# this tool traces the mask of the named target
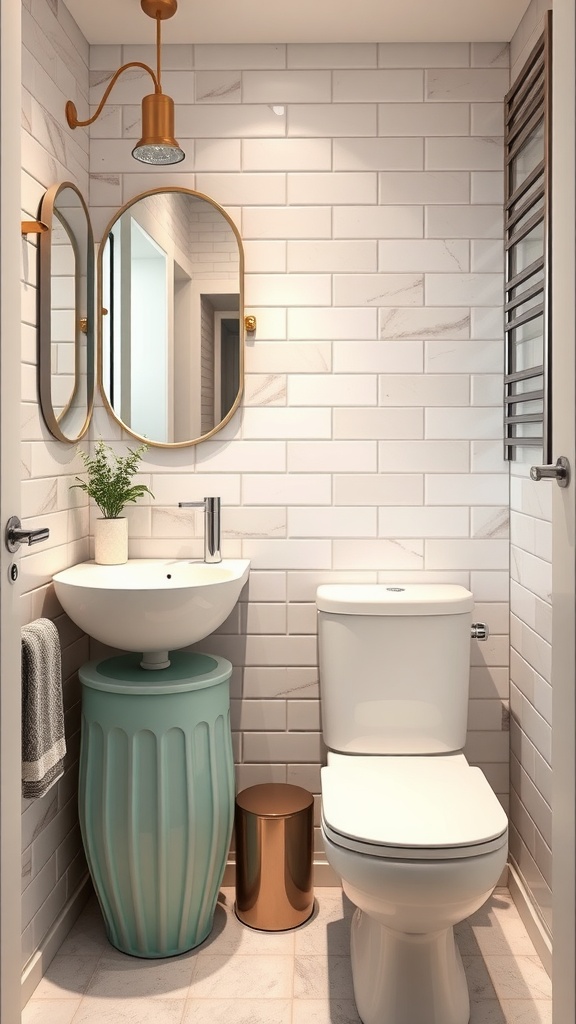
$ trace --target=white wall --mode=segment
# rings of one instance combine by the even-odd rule
[[[510,57],[511,83],[515,80],[537,42],[543,30],[544,20],[547,10],[552,9],[553,5],[552,0],[532,0],[529,5],[510,43]]]
[[[252,559],[249,594],[208,647],[234,662],[233,706],[238,787],[271,779],[301,783],[317,793],[323,752],[320,733],[314,599],[317,583],[328,580],[396,581],[421,579],[459,582],[473,589],[479,618],[488,620],[493,634],[488,644],[473,644],[468,757],[481,765],[505,804],[508,791],[508,468],[502,459],[502,101],[509,82],[507,46],[493,44],[174,46],[166,48],[164,86],[176,101],[176,133],[188,156],[178,167],[149,172],[129,155],[139,128],[139,102],[146,83],[139,73],[123,76],[90,139],[90,205],[97,239],[115,208],[142,190],[165,182],[195,188],[224,205],[240,229],[246,251],[246,308],[258,317],[257,336],[248,338],[246,390],[242,408],[214,440],[176,451],[150,450],[144,470],[157,501],[130,511],[131,555],[202,556],[202,515],[177,509],[177,502],[219,493],[223,500],[224,554]],[[150,47],[92,47],[92,104],[121,60],[153,59]],[[121,443],[121,431],[98,410],[92,435]]]
[[[77,761],[79,741],[79,691],[76,670],[88,657],[88,639],[63,615],[55,600],[50,581],[55,572],[88,557],[88,509],[83,493],[68,490],[74,474],[83,468],[74,445],[65,445],[52,439],[42,421],[38,399],[37,368],[37,279],[35,235],[22,241],[22,424],[21,431],[22,477],[21,511],[25,526],[50,528],[50,541],[21,555],[21,620],[23,624],[43,614],[56,620],[63,648],[63,670],[68,752],[64,777],[40,800],[22,802],[22,912],[23,918],[22,963],[34,978],[35,963],[49,933],[86,874],[77,821]],[[88,189],[88,145],[84,132],[71,133],[64,125],[64,104],[69,97],[83,107],[87,104],[88,74],[88,46],[62,3],[55,8],[43,0],[23,5],[22,211],[25,219],[37,219],[39,201],[47,187],[64,179],[74,182],[86,196]]]
[[[553,906],[554,950],[552,978],[554,995],[553,1018],[556,1023],[576,1019],[576,903],[574,864],[576,859],[576,833],[575,719],[576,640],[574,626],[576,615],[575,503],[573,490],[553,487],[553,631],[552,636],[553,728]],[[573,284],[576,275],[574,233],[576,219],[574,183],[576,179],[576,109],[574,85],[576,77],[576,20],[573,0],[555,0],[553,15],[553,86],[555,122],[562,130],[553,132],[552,175],[553,204],[552,215],[553,265],[552,293],[553,355],[554,448],[576,466],[575,409],[576,366],[575,319]]]
[[[552,637],[552,510],[553,488],[531,481],[529,477],[530,464],[542,462],[542,452],[536,449],[526,451],[519,461],[511,464],[511,586],[510,599],[511,621],[511,813],[510,846],[511,862],[517,870],[546,932],[551,933],[552,811],[551,641]],[[511,56],[514,78],[518,74],[543,30],[545,13],[549,5],[541,0],[533,0],[511,43]]]

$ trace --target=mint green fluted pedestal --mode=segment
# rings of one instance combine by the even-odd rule
[[[80,822],[87,860],[112,945],[128,954],[149,958],[173,956],[199,945],[210,934],[218,891],[223,877],[232,828],[234,804],[234,780],[229,714],[229,680],[233,666],[223,658],[173,651],[168,669],[149,671],[139,668],[140,655],[126,655],[84,665],[80,671],[83,695],[79,796]]]

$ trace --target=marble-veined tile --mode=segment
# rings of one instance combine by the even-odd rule
[[[105,997],[84,997],[74,1019],[74,1024],[181,1024],[185,1003],[184,999],[156,999],[148,1001],[144,998],[114,998]]]
[[[192,999],[187,1004],[183,1019],[182,1024],[291,1024],[292,1018],[292,1003],[290,999]]]
[[[353,998],[352,976],[349,957],[345,956],[307,955],[296,955],[295,960],[294,985],[294,999],[325,999],[336,1000],[345,999],[349,1000]]]
[[[496,992],[487,969],[484,959],[480,956],[463,953],[462,957],[471,1003],[481,1000],[489,999],[496,1000]]]
[[[102,914],[97,902],[94,898],[87,905],[67,936],[59,950],[59,955],[97,955],[110,950],[110,945],[106,936]]]
[[[206,954],[198,957],[197,967],[190,989],[189,996],[193,999],[207,998],[262,999],[282,999],[290,997],[292,992],[292,980],[293,958],[289,955],[259,955],[256,970],[253,959],[244,955],[218,955]]]
[[[32,998],[22,1012],[21,1024],[71,1024],[73,1017],[80,1005],[80,999],[38,999]]]
[[[350,945],[350,919],[354,909],[351,903],[342,892],[332,897],[325,897],[322,890],[317,891],[317,906],[311,919],[295,932],[295,950],[298,955],[335,956],[348,956]]]
[[[361,1024],[355,1003],[352,999],[302,999],[294,1002],[292,1024]]]
[[[506,1018],[506,1024],[552,1024],[552,1000],[542,1000],[532,1001],[531,999],[523,1000],[510,999],[502,1003]]]
[[[551,981],[537,956],[518,955],[514,957],[508,956],[494,956],[490,955],[485,957],[486,967],[498,997],[502,999],[530,999],[537,1000],[542,999],[547,1000],[551,998]]]
[[[99,954],[94,955],[56,955],[34,993],[34,999],[77,999],[79,995],[85,992],[99,962]]]
[[[110,948],[102,957],[88,987],[87,994],[92,997],[105,997],[109,999],[158,999],[179,1000],[185,998],[195,967],[194,953],[189,953],[167,959],[152,960],[135,958]]]
[[[245,377],[244,394],[243,400],[245,407],[286,406],[286,374],[262,373],[260,374],[250,374]]]
[[[472,1002],[470,1009],[471,1011],[469,1024],[506,1024],[507,1020],[502,1005],[498,1000],[492,999],[486,999],[479,1002]]]

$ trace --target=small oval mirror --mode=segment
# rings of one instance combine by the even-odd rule
[[[40,220],[50,229],[40,235],[39,311],[40,331],[39,368],[41,409],[46,423],[53,436],[62,441],[77,442],[89,426],[94,394],[94,248],[92,230],[86,205],[81,194],[73,183],[63,182],[50,188],[43,197],[40,209]]]
[[[230,419],[239,403],[243,385],[243,253],[240,235],[225,211],[210,198],[185,188],[171,187],[152,190],[134,198],[119,211],[105,231],[98,255],[99,347],[99,382],[104,401],[112,415],[129,433],[153,446],[186,446],[210,437]]]

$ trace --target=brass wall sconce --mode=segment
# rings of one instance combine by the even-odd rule
[[[141,0],[141,6],[144,13],[156,21],[156,51],[157,65],[156,74],[147,64],[137,61],[125,63],[114,74],[94,115],[89,119],[82,121],[78,119],[76,106],[70,99],[66,104],[65,112],[68,125],[72,128],[89,126],[98,118],[119,76],[127,69],[133,67],[140,67],[149,73],[154,83],[154,93],[144,96],[142,102],[142,137],[133,150],[131,155],[141,162],[154,165],[163,165],[179,163],[185,158],[185,154],[174,136],[174,100],[162,92],[161,83],[161,22],[170,18],[177,12],[177,0]]]

